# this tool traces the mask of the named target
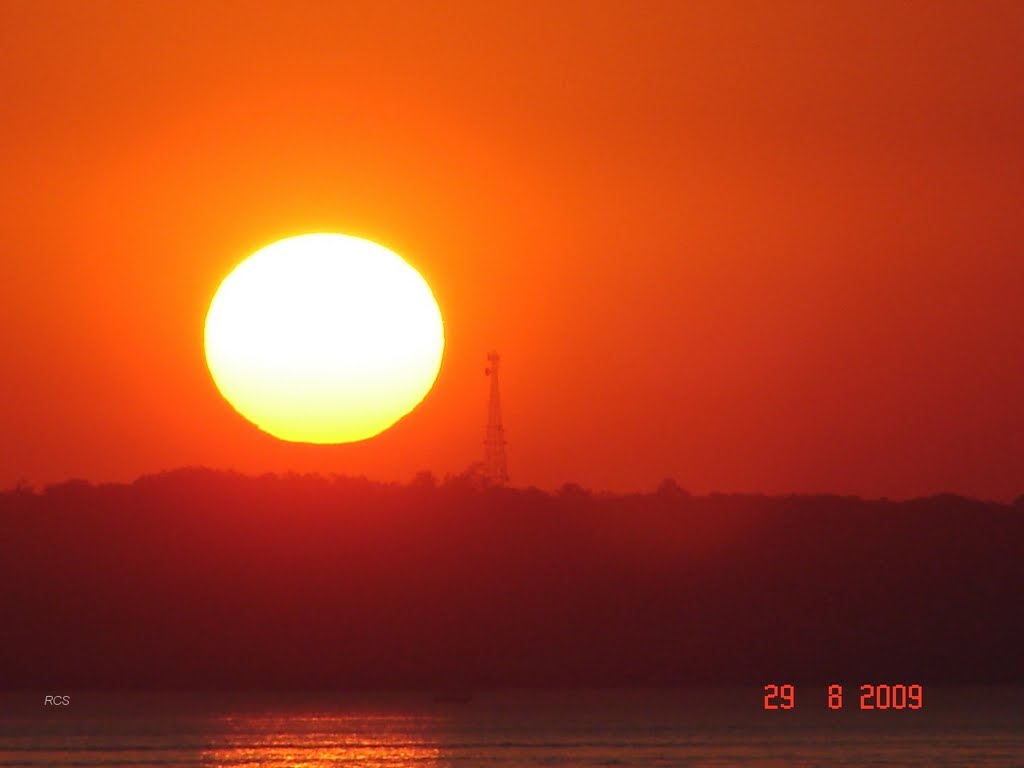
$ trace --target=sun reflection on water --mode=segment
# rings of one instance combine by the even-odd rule
[[[342,765],[358,765],[364,768],[445,768],[451,764],[443,758],[441,748],[431,734],[426,718],[397,715],[361,716],[293,716],[287,718],[268,716],[236,716],[216,718],[219,725],[217,741],[202,752],[201,763],[205,766],[280,768],[317,768]]]

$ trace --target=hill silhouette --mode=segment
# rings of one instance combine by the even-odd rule
[[[406,486],[341,477],[261,476],[187,468],[109,486],[70,481],[36,493],[22,488],[0,494],[0,679],[4,688],[93,688],[575,686],[802,683],[1024,683],[1020,638],[1024,636],[1024,508],[944,495],[896,503],[832,496],[690,495],[668,480],[650,494],[607,495],[568,484],[558,491],[484,487],[472,472],[438,482],[426,472]]]

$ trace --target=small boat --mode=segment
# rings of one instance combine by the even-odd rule
[[[450,691],[439,693],[434,695],[433,699],[434,703],[469,703],[472,699],[472,695],[468,693]]]

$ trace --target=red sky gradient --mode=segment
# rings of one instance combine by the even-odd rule
[[[485,352],[500,349],[512,484],[552,488],[570,480],[605,490],[647,490],[669,475],[691,490],[851,493],[899,497],[948,491],[1006,500],[1024,491],[1024,3],[999,3],[602,3],[237,2],[133,3],[0,0],[0,206],[0,339],[0,487],[67,479],[118,480],[187,464],[261,471],[334,472],[405,481],[422,468],[455,473],[482,457],[487,391]],[[282,443],[254,428],[221,399],[206,368],[201,341],[206,307],[220,281],[240,259],[277,238],[310,231],[337,231],[371,238],[403,254],[431,282],[446,320],[447,352],[435,389],[414,413],[378,438],[356,445],[323,447]]]

